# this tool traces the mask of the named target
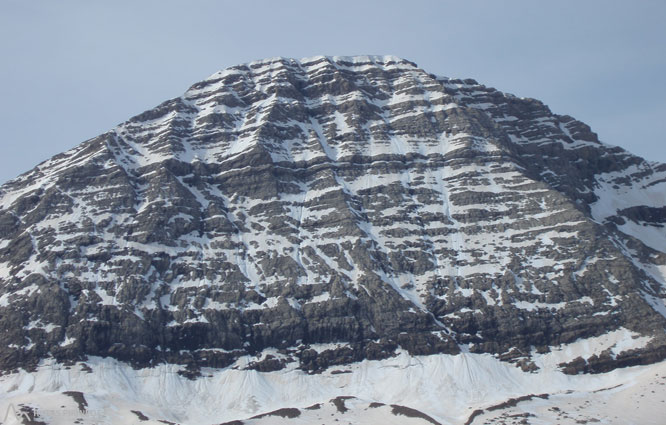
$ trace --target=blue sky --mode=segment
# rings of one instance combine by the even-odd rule
[[[0,183],[14,177],[50,157],[110,129],[122,121],[185,91],[190,85],[223,68],[265,57],[282,56],[298,58],[317,55],[391,54],[411,60],[429,72],[445,76],[471,78],[517,96],[541,99],[556,113],[569,114],[589,124],[602,140],[652,160],[666,162],[666,2],[659,0],[614,1],[602,0],[542,2],[509,0],[499,1],[390,1],[226,1],[192,0],[79,1],[1,0],[0,5],[0,145]]]

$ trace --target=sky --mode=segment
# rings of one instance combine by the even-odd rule
[[[188,87],[221,69],[258,59],[279,56],[298,58],[320,55],[392,54],[413,61],[431,74],[472,79],[520,97],[533,97],[545,102],[554,113],[571,115],[591,126],[602,141],[655,161],[666,162],[666,1],[639,0],[629,1],[599,0],[543,2],[530,0],[439,1],[417,0],[256,1],[168,0],[59,0],[0,0],[0,184],[15,177],[54,155],[71,148],[168,99],[181,95]]]

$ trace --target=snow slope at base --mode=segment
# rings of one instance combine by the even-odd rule
[[[137,370],[111,359],[92,358],[86,363],[93,370],[89,374],[79,364],[68,368],[56,363],[43,364],[34,372],[21,372],[0,377],[0,418],[10,406],[31,405],[47,424],[71,424],[74,416],[81,419],[80,424],[158,424],[160,420],[193,425],[214,424],[246,418],[284,408],[304,408],[342,396],[353,396],[360,400],[402,405],[422,412],[444,424],[463,424],[474,410],[487,408],[519,396],[548,393],[555,400],[563,399],[594,400],[621,392],[620,401],[627,395],[638,394],[630,402],[632,409],[636,402],[642,405],[648,416],[666,408],[659,400],[663,400],[666,392],[663,386],[656,387],[657,401],[639,397],[641,391],[650,392],[649,382],[656,376],[666,376],[666,363],[621,369],[604,374],[570,376],[553,369],[528,373],[488,355],[470,354],[421,356],[413,357],[404,352],[395,357],[380,361],[365,361],[344,367],[345,373],[327,371],[321,374],[309,375],[296,369],[265,373],[242,369],[244,364],[235,365],[238,369],[205,370],[201,378],[189,380],[177,374],[180,367],[172,365],[161,365],[154,368]],[[77,403],[63,391],[80,391],[86,398],[88,414],[78,414]],[[617,403],[615,416],[625,418],[634,411]],[[358,413],[350,417],[351,423],[362,423],[362,415]],[[652,423],[641,419],[634,424]],[[151,420],[140,421],[142,415]],[[595,392],[608,388],[615,390]]]
[[[659,364],[641,368],[641,373],[621,384],[611,387],[590,392],[576,392],[553,395],[546,399],[535,399],[519,403],[513,407],[486,412],[476,417],[472,424],[501,424],[510,425],[523,423],[534,424],[553,424],[570,425],[586,423],[597,423],[601,425],[660,425],[664,424],[664,413],[666,413],[666,361]]]

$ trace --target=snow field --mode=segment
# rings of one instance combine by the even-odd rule
[[[45,411],[57,410],[64,400],[63,391],[79,391],[84,394],[91,412],[96,412],[98,423],[110,424],[129,423],[137,418],[130,412],[135,409],[153,420],[160,419],[183,424],[210,424],[245,418],[287,407],[302,409],[317,403],[324,403],[338,396],[352,396],[360,400],[407,406],[425,413],[444,424],[463,424],[474,410],[488,408],[512,398],[533,394],[548,394],[552,397],[573,397],[582,400],[593,396],[598,391],[614,387],[632,394],[639,390],[632,389],[657,374],[666,375],[666,362],[646,366],[617,369],[609,373],[593,375],[566,375],[557,370],[557,364],[581,356],[586,357],[612,347],[614,354],[649,342],[627,330],[618,330],[602,336],[555,348],[551,353],[535,354],[534,358],[540,369],[535,373],[524,372],[512,364],[499,361],[491,355],[466,353],[455,355],[411,356],[402,351],[395,357],[379,361],[369,361],[334,367],[320,374],[308,374],[291,366],[281,371],[265,373],[244,369],[254,358],[244,357],[226,369],[203,369],[201,377],[190,381],[177,373],[183,367],[175,365],[160,365],[153,368],[135,370],[127,365],[112,359],[92,358],[85,362],[93,371],[87,374],[80,363],[69,368],[51,361],[44,361],[35,372],[22,371],[0,377],[0,412],[4,412],[10,404],[26,403]],[[52,415],[52,424],[67,423]],[[663,400],[666,393],[662,386],[659,394]],[[317,349],[331,348],[326,345]]]

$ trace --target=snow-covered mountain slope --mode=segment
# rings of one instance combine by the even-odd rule
[[[191,87],[187,92],[41,164],[0,187],[0,369],[34,368],[45,361],[76,362],[91,356],[108,357],[143,368],[166,364],[185,366],[179,373],[194,379],[206,368],[228,368],[251,356],[243,368],[264,373],[295,368],[316,373],[364,361],[389,361],[404,349],[412,356],[486,352],[528,370],[542,370],[537,357],[561,345],[628,332],[635,337],[586,357],[566,355],[548,370],[570,373],[608,371],[618,367],[653,363],[666,358],[666,165],[650,163],[619,148],[602,144],[586,125],[567,116],[556,115],[537,100],[517,98],[474,82],[437,77],[400,58],[361,56],[268,59],[226,69]],[[407,406],[396,398],[385,403]]]
[[[317,374],[308,374],[298,369],[264,372],[242,370],[252,358],[242,358],[231,368],[203,370],[203,376],[190,380],[176,373],[183,367],[168,364],[137,370],[115,360],[90,357],[86,362],[66,366],[46,361],[33,372],[24,372],[0,377],[0,414],[5,415],[3,424],[20,423],[24,412],[32,421],[54,425],[85,424],[153,424],[176,423],[186,425],[221,424],[273,425],[280,424],[403,424],[426,425],[432,424],[583,423],[575,421],[599,422],[603,424],[659,424],[666,396],[666,363],[624,368],[601,374],[566,375],[547,366],[535,373],[525,372],[488,354],[475,354],[412,356],[402,350],[396,357],[383,360],[367,360]],[[562,347],[557,353],[540,355],[538,362],[547,363],[569,349],[586,356],[604,346],[594,339]]]

